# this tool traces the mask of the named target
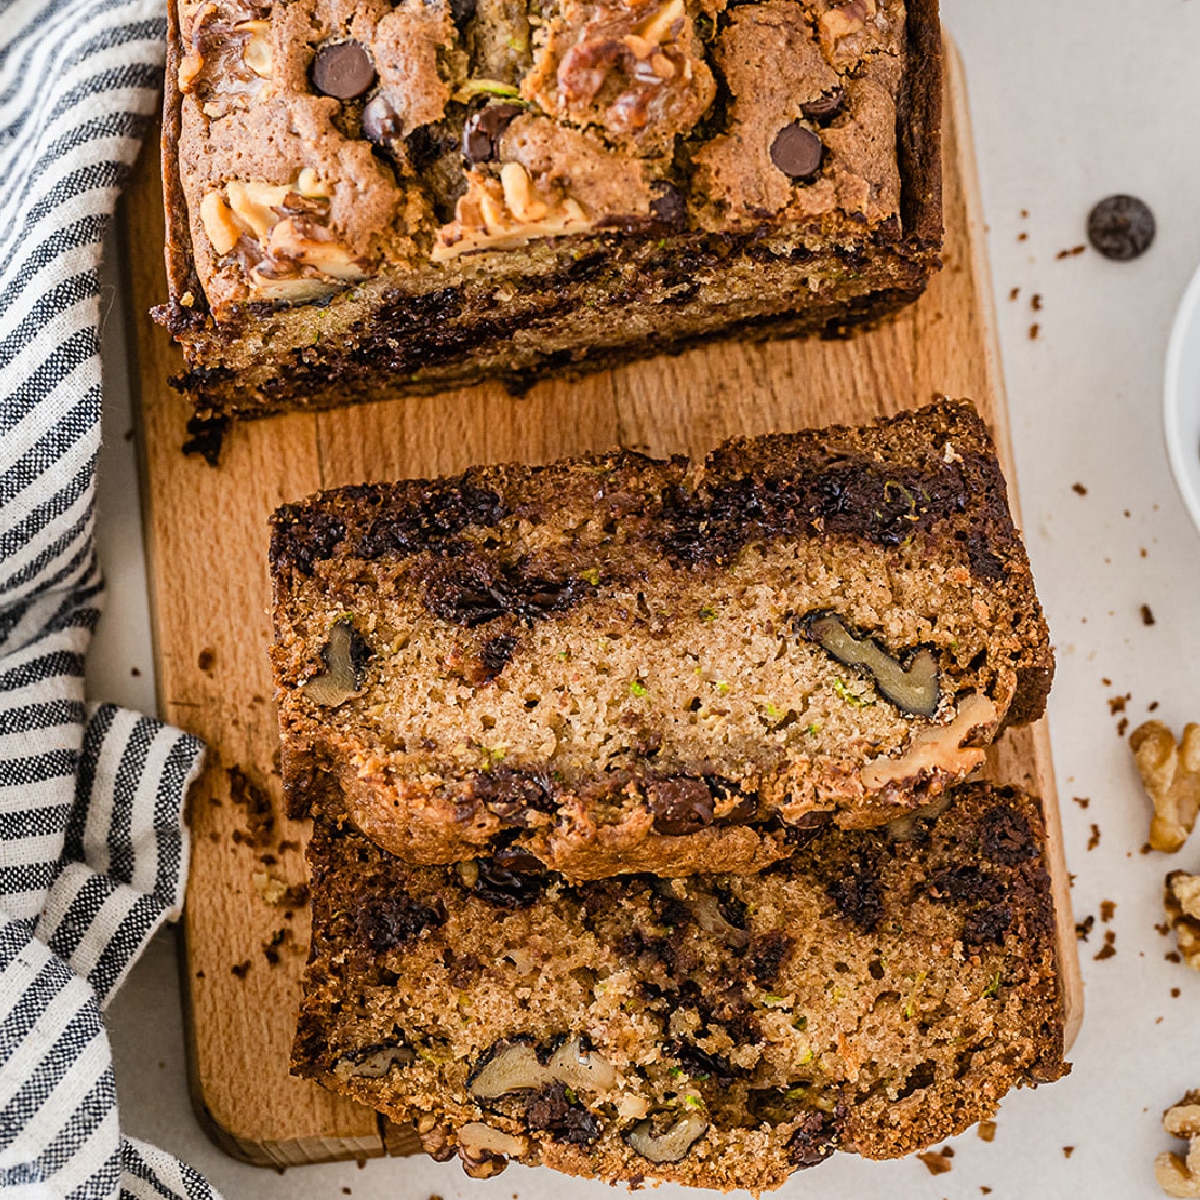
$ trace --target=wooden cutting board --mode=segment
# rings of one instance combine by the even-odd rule
[[[302,889],[304,826],[282,817],[276,726],[267,653],[269,643],[268,516],[276,506],[322,488],[357,482],[460,472],[473,462],[540,461],[623,445],[658,455],[705,452],[723,438],[837,422],[856,424],[926,403],[939,394],[972,397],[993,426],[1016,503],[1015,480],[962,69],[949,52],[945,145],[945,265],[922,300],[891,323],[847,341],[720,345],[567,382],[544,382],[517,400],[498,385],[246,424],[228,435],[218,470],[181,453],[187,409],[166,382],[182,365],[167,337],[145,314],[165,297],[162,211],[156,154],[144,154],[128,198],[124,224],[138,362],[144,503],[161,716],[208,742],[207,768],[189,797],[194,849],[184,919],[185,995],[192,1087],[197,1110],[220,1145],[249,1162],[278,1165],[411,1151],[411,1134],[383,1124],[374,1113],[286,1073],[308,932]],[[1044,724],[1007,735],[988,762],[993,778],[1026,786],[1045,800],[1051,835],[1069,1043],[1082,1017],[1082,994],[1047,730]]]

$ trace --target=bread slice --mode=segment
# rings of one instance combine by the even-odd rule
[[[416,863],[442,863],[515,848],[576,879],[626,872],[754,871],[786,855],[804,831],[831,818],[846,827],[879,825],[922,806],[976,769],[998,729],[1040,716],[1054,665],[1047,632],[988,431],[969,403],[945,402],[860,429],[834,428],[727,442],[702,461],[656,461],[627,451],[555,464],[476,468],[459,478],[340,489],[279,510],[273,520],[275,667],[285,789],[327,816],[346,816],[380,845]]]
[[[292,1070],[417,1127],[427,1150],[442,1158],[458,1153],[470,1174],[494,1174],[508,1158],[613,1182],[669,1181],[713,1188],[769,1189],[839,1149],[876,1159],[918,1151],[991,1115],[1007,1089],[1058,1079],[1063,1073],[1063,1007],[1040,803],[1014,790],[969,783],[940,816],[914,819],[901,835],[826,826],[791,858],[756,876],[627,877],[569,885],[559,874],[522,872],[533,863],[489,858],[443,867],[409,867],[356,832],[318,823],[308,851],[312,875],[313,936]]]

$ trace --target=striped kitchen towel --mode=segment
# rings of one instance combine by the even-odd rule
[[[0,491],[0,1190],[21,1197],[209,1197],[215,1194],[196,1173],[160,1151],[121,1137],[111,1056],[100,1013],[157,927],[180,912],[189,845],[181,817],[184,794],[198,767],[203,749],[194,738],[113,706],[84,704],[84,655],[100,609],[102,586],[94,545],[95,468],[100,440],[99,265],[102,241],[120,187],[152,121],[161,79],[165,25],[157,0],[0,0]]]

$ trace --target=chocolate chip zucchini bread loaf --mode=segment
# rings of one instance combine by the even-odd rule
[[[890,311],[920,294],[940,249],[940,36],[934,0],[473,0],[173,0],[164,131],[169,303],[157,312],[184,349],[184,385],[207,416],[245,415],[455,385],[494,375],[520,385],[547,370],[586,370],[733,332],[747,337],[837,329]]]
[[[1040,716],[1054,666],[1048,636],[988,431],[969,403],[947,402],[858,429],[840,427],[728,442],[703,460],[657,461],[626,451],[538,467],[484,467],[457,478],[339,489],[278,510],[273,520],[274,661],[285,789],[295,809],[351,821],[382,846],[414,862],[447,863],[497,851],[529,854],[575,880],[643,870],[664,874],[756,870],[787,854],[802,831],[830,818],[847,827],[879,825],[924,805],[977,768],[998,729]]]
[[[457,1153],[470,1174],[491,1175],[509,1158],[613,1182],[658,1179],[714,1188],[770,1188],[841,1149],[875,1159],[907,1155],[989,1116],[1008,1088],[1056,1080],[1064,1073],[1062,1000],[1040,804],[1017,791],[968,783],[939,816],[914,819],[901,834],[823,827],[789,859],[756,876],[626,877],[571,885],[528,860],[503,866],[493,856],[445,867],[409,867],[354,831],[318,824],[310,847],[313,935],[292,1069],[419,1128],[425,1148],[439,1158]]]

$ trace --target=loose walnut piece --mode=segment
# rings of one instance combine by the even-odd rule
[[[1164,906],[1170,927],[1175,931],[1180,956],[1189,967],[1200,971],[1200,875],[1194,875],[1181,871],[1173,871],[1165,879]]]
[[[1150,720],[1133,730],[1129,741],[1143,785],[1156,810],[1150,828],[1149,843],[1154,850],[1173,854],[1181,848],[1194,826],[1200,806],[1200,725],[1193,723],[1186,725],[1177,746],[1170,729],[1157,720]]]
[[[1164,1152],[1158,1155],[1155,1164],[1155,1178],[1167,1196],[1183,1199],[1200,1198],[1200,1091],[1193,1090],[1187,1093],[1177,1104],[1166,1110],[1163,1116],[1163,1128],[1174,1137],[1189,1139],[1189,1149],[1185,1158],[1171,1152]]]
[[[689,1111],[660,1133],[655,1133],[653,1119],[641,1121],[625,1134],[625,1140],[634,1151],[654,1163],[675,1163],[685,1158],[693,1146],[708,1131],[708,1123],[697,1111]]]
[[[458,1152],[465,1173],[472,1178],[485,1179],[504,1171],[509,1157],[521,1157],[528,1149],[527,1139],[497,1130],[482,1122],[468,1122],[458,1131]]]
[[[912,655],[907,669],[871,638],[856,638],[837,615],[826,613],[809,616],[804,625],[806,634],[843,665],[865,668],[872,676],[880,693],[899,708],[912,715],[931,717],[936,713],[940,696],[938,663],[929,648],[921,647]]]

